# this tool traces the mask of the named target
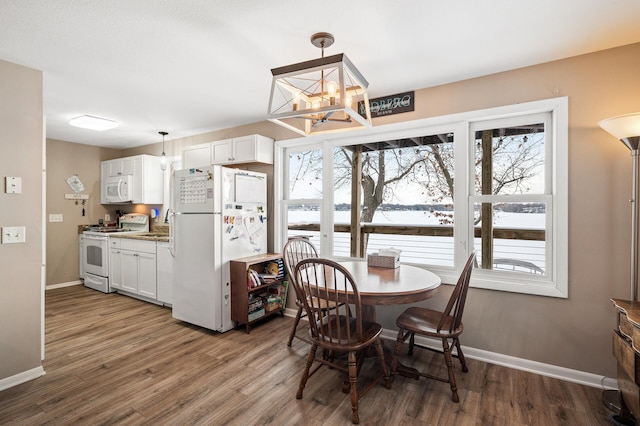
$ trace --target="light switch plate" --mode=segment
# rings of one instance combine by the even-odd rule
[[[23,243],[26,241],[25,236],[25,226],[20,226],[18,227],[2,227],[2,244]]]
[[[63,222],[63,214],[49,214],[49,222]]]
[[[21,181],[21,177],[11,177],[7,176],[6,178],[5,176],[5,193],[21,193],[22,191]]]

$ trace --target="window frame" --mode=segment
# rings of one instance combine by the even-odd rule
[[[287,148],[301,150],[323,148],[323,196],[321,200],[321,256],[330,256],[333,248],[333,193],[330,189],[333,184],[333,150],[335,146],[360,144],[381,140],[447,132],[454,133],[454,164],[456,180],[456,189],[454,196],[454,267],[427,267],[442,278],[443,283],[454,284],[473,244],[473,207],[474,201],[473,172],[474,146],[468,142],[472,139],[471,127],[476,123],[547,112],[551,113],[551,127],[547,135],[551,142],[545,140],[545,168],[550,168],[545,177],[545,193],[551,201],[545,227],[547,231],[547,250],[551,265],[545,277],[513,272],[476,269],[471,280],[471,287],[561,298],[568,298],[568,97],[560,97],[542,100],[379,126],[364,130],[313,136],[277,141],[275,145],[274,178],[274,198],[281,201],[273,204],[273,217],[281,219],[274,221],[274,247],[281,247],[287,238],[285,207],[301,200],[286,200],[285,187],[288,181],[286,166]],[[459,182],[463,182],[462,187],[457,186]]]

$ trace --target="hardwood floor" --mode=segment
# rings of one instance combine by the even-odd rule
[[[290,349],[286,344],[293,318],[277,316],[258,325],[247,335],[244,328],[219,334],[173,319],[169,309],[115,294],[104,294],[79,286],[46,291],[46,345],[45,376],[0,392],[0,424],[5,425],[195,425],[297,425],[349,425],[351,417],[350,400],[340,389],[342,375],[336,370],[324,369],[310,378],[301,401],[295,396],[309,346],[297,338]],[[468,359],[469,373],[462,373],[456,364],[460,403],[452,403],[447,383],[396,377],[391,390],[376,385],[360,402],[361,425],[606,425],[609,412],[602,406],[600,390]],[[429,364],[432,371],[446,372],[441,355],[417,349],[413,358],[403,358],[406,364]],[[372,359],[363,367],[362,376],[376,366]]]

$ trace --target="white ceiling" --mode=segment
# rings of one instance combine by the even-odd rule
[[[319,57],[321,52],[308,41],[313,32],[331,32],[337,39],[325,54],[346,53],[369,82],[370,98],[447,83],[619,46],[640,41],[640,0],[468,0],[446,1],[424,0],[121,0],[98,1],[38,0],[0,0],[0,59],[44,71],[44,108],[49,138],[114,148],[133,147],[162,141],[157,131],[169,131],[168,140],[265,120],[271,81],[270,69]],[[100,133],[69,126],[69,119],[86,113],[119,121],[118,128]]]

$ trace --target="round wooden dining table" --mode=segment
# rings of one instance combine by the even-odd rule
[[[375,305],[393,305],[414,303],[428,299],[435,295],[441,283],[439,276],[425,269],[415,266],[402,264],[397,268],[385,268],[369,266],[366,261],[354,261],[336,261],[351,273],[355,280],[363,306],[363,316],[365,320],[376,322]]]
[[[436,294],[441,283],[439,276],[425,269],[416,266],[400,264],[398,268],[385,268],[369,266],[366,261],[359,261],[336,261],[349,271],[355,280],[361,298],[363,319],[369,321],[376,322],[376,305],[393,305],[413,303],[429,299]],[[415,378],[419,377],[417,370],[398,362],[396,373],[406,377]],[[386,363],[389,364],[393,355],[390,349],[383,345]],[[375,352],[370,347],[365,356],[374,356]],[[347,381],[343,385],[343,390],[347,388]]]

